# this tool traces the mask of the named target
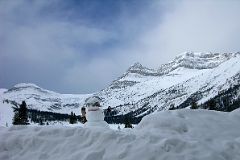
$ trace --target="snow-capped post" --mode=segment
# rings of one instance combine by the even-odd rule
[[[87,122],[86,117],[86,109],[87,108],[83,107],[81,109],[81,121],[83,124]]]
[[[108,123],[104,121],[104,114],[100,104],[101,103],[101,99],[97,96],[94,96],[87,99],[86,98],[85,105],[87,109],[86,117],[87,121],[85,124],[86,127],[104,127],[109,128],[109,127]]]

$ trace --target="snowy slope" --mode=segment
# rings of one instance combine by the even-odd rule
[[[1,88],[0,89],[0,95],[2,95],[5,91],[6,93],[7,89]]]
[[[144,115],[156,111],[169,109],[170,105],[179,106],[194,95],[198,95],[193,98],[200,103],[203,103],[213,97],[220,92],[225,90],[234,85],[239,85],[239,78],[235,78],[240,74],[240,53],[228,53],[223,54],[209,53],[188,53],[188,52],[178,56],[172,61],[167,64],[162,65],[153,75],[153,71],[151,70],[150,74],[146,74],[147,69],[144,68],[142,72],[136,69],[142,70],[143,67],[139,64],[133,66],[121,77],[115,81],[107,88],[100,92],[98,95],[103,97],[105,106],[118,106],[117,109],[120,115],[131,111],[136,112],[135,115]],[[131,69],[134,68],[134,71]]]
[[[134,106],[140,107],[147,103],[150,108],[154,106],[154,110],[159,110],[168,109],[171,104],[177,106],[181,104],[189,98],[193,98],[200,104],[215,96],[220,92],[225,90],[235,85],[239,85],[240,71],[240,55],[236,55],[236,56],[225,62],[221,64],[217,67],[210,70],[206,70],[200,74],[193,77],[182,83],[179,83],[170,87],[171,88],[164,89],[146,99],[140,101]],[[240,99],[240,96],[236,98]],[[237,77],[237,79],[234,78]]]
[[[59,113],[65,113],[69,114],[73,112],[77,115],[81,114],[80,113],[80,109],[84,104],[85,99],[92,95],[92,94],[82,94],[77,95],[73,94],[62,94],[40,88],[40,87],[34,84],[28,83],[21,83],[16,85],[10,89],[6,90],[7,89],[0,89],[0,126],[12,125],[12,121],[14,113],[13,112],[13,108],[11,107],[16,107],[16,105],[21,105],[22,101],[26,101],[28,108],[43,111],[47,111]],[[58,125],[57,122],[56,125]],[[33,125],[35,124],[30,124]]]
[[[184,109],[175,111],[164,111],[144,117],[141,123],[132,130],[115,131],[110,129],[71,127],[50,127],[16,126],[9,128],[0,127],[0,160],[14,160],[12,159],[24,160],[29,159],[34,160],[38,160],[42,159],[47,160],[73,160],[77,159],[86,160],[154,160],[160,159],[165,160],[240,160],[240,128],[239,124],[240,118],[240,109],[227,113],[204,110],[190,110]]]
[[[103,101],[103,107],[106,108],[109,106],[113,107],[119,115],[132,112],[134,116],[143,116],[156,111],[167,110],[172,104],[177,108],[183,108],[188,107],[191,99],[193,99],[200,104],[207,102],[207,101],[220,93],[224,93],[233,87],[235,87],[234,93],[238,93],[240,91],[240,53],[226,53],[222,54],[218,53],[203,53],[187,52],[179,55],[172,61],[166,64],[161,65],[158,69],[150,69],[141,65],[140,63],[136,63],[127,70],[124,74],[114,81],[106,88],[94,94],[100,96]],[[72,111],[79,115],[79,107],[83,106],[85,99],[93,94],[82,95],[66,94],[62,94],[43,89],[34,84],[19,84],[1,94],[2,99],[20,104],[22,100],[25,100],[29,108],[62,113],[69,113]],[[235,94],[233,101],[237,100],[240,101],[240,95]],[[239,86],[238,89],[234,86]]]
[[[11,104],[3,103],[3,99],[2,96],[5,91],[7,91],[7,89],[0,89],[0,127],[3,126],[10,126],[12,124],[13,112],[12,106]]]
[[[0,105],[0,126],[8,126],[12,125],[13,113],[12,105],[10,104],[5,104],[7,103]]]
[[[90,94],[82,94],[77,95],[73,94],[62,94],[40,88],[40,87],[34,84],[28,83],[22,83],[16,85],[12,88],[6,91],[2,94],[2,99],[13,101],[19,104],[24,100],[25,100],[29,108],[44,111],[51,111],[61,113],[69,113],[72,111],[78,114],[80,114],[79,106],[80,107],[82,107],[86,98],[92,95]]]

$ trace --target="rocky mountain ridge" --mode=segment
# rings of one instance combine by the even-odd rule
[[[140,63],[136,63],[129,68],[125,73],[114,81],[106,88],[95,94],[102,98],[104,108],[111,106],[115,111],[116,115],[132,114],[134,116],[144,116],[151,113],[171,108],[182,108],[189,107],[190,102],[194,100],[200,105],[204,106],[209,100],[218,97],[218,108],[224,108],[227,102],[223,101],[224,97],[231,97],[227,105],[237,103],[240,98],[239,92],[240,78],[240,52],[236,53],[201,53],[187,52],[177,56],[173,61],[162,65],[157,69],[150,69],[141,65]],[[19,84],[1,94],[1,99],[19,103],[24,99],[31,108],[45,111],[49,111],[63,113],[69,113],[73,110],[76,114],[80,113],[80,109],[84,104],[85,99],[94,94],[79,95],[69,94],[62,94],[43,89],[34,84]],[[225,92],[228,96],[224,95]]]

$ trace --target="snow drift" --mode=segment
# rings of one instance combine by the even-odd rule
[[[204,110],[194,110],[182,109],[184,110],[166,111],[146,116],[139,125],[132,130],[123,129],[120,131],[116,131],[109,129],[98,128],[68,127],[45,126],[41,127],[27,126],[14,126],[10,128],[0,127],[0,160],[7,160],[13,159],[24,160],[29,159],[34,160],[38,160],[42,159],[47,160],[74,160],[78,159],[83,160],[116,160],[120,159],[127,160],[154,160],[158,159],[165,160],[240,160],[240,128],[239,124],[240,120],[240,109],[227,113]]]

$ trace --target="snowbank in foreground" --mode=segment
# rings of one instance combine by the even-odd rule
[[[10,128],[0,127],[0,160],[7,160],[14,159],[23,160],[29,159],[33,160],[37,159],[52,160],[116,160],[120,159],[129,160],[155,160],[159,159],[164,160],[240,160],[240,109],[230,113],[226,113],[203,110],[189,110],[185,109],[183,110],[162,112],[145,117],[139,125],[134,130],[129,130],[115,131],[110,129],[92,128],[45,126],[41,127],[27,126],[14,126]]]

